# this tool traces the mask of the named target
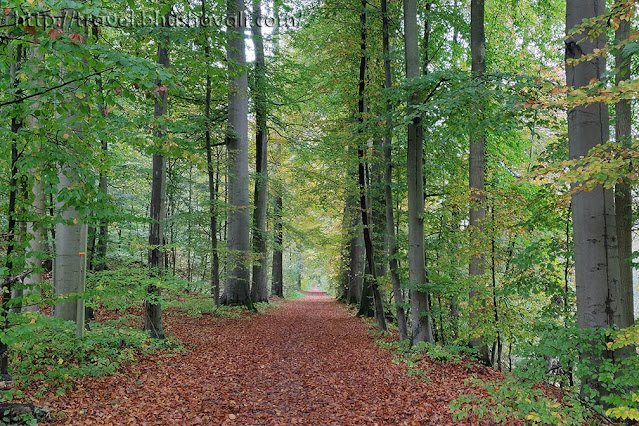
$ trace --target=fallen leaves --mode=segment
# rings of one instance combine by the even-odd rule
[[[491,370],[481,371],[457,365],[425,360],[420,361],[430,380],[417,380],[406,375],[406,366],[392,362],[394,354],[375,345],[362,321],[340,308],[339,304],[325,295],[310,293],[305,299],[284,302],[280,308],[261,315],[245,314],[252,319],[221,319],[210,316],[191,318],[166,311],[166,329],[181,340],[188,349],[185,354],[155,353],[128,367],[118,375],[77,380],[74,390],[61,397],[45,402],[55,410],[63,410],[65,417],[59,424],[253,424],[331,424],[338,425],[361,424],[453,424],[449,401],[464,393],[482,393],[464,382],[471,375],[492,378],[497,374]],[[478,424],[477,419],[470,418],[465,424]]]

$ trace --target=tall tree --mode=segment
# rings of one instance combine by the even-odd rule
[[[372,293],[375,310],[375,317],[379,329],[383,331],[387,330],[386,320],[378,284],[372,234],[372,225],[370,221],[370,211],[367,194],[367,189],[365,172],[367,163],[364,157],[364,141],[360,140],[358,148],[358,176],[360,205],[364,236],[364,241],[366,257],[370,276],[370,289]],[[366,0],[362,0],[361,5],[362,8],[360,16],[361,46],[358,89],[358,117],[360,125],[359,133],[363,132],[364,116],[366,110],[365,95],[367,60],[368,51],[366,51],[367,39],[367,16]],[[362,300],[366,297],[363,292]]]
[[[578,326],[583,329],[600,329],[620,323],[621,315],[620,273],[616,232],[613,190],[599,185],[590,191],[582,191],[576,183],[571,194],[571,209],[572,213]],[[588,85],[593,79],[598,80],[605,68],[605,56],[598,56],[585,61],[582,56],[591,54],[597,49],[604,49],[606,37],[603,31],[597,37],[589,37],[585,28],[572,35],[573,29],[587,19],[596,17],[604,13],[605,3],[597,0],[568,0],[566,7],[566,27],[565,56],[567,60],[579,60],[578,64],[566,63],[566,85],[577,89]],[[568,111],[569,154],[571,159],[585,156],[590,149],[607,141],[609,137],[608,106],[602,103],[594,103],[589,105],[580,105]],[[596,369],[602,360],[597,347],[605,343],[594,337],[590,343],[594,347],[582,349],[581,358],[589,361],[590,367]],[[602,393],[604,389],[596,374],[584,380],[582,392],[590,388]],[[605,356],[614,356],[609,352]]]
[[[271,294],[280,297],[284,297],[283,278],[283,189],[282,182],[278,180],[274,198],[274,205],[273,209],[274,223],[274,241],[272,259],[272,281]],[[274,0],[273,5],[273,12],[276,20],[272,38],[273,50],[274,57],[278,58],[280,54],[280,28],[279,21],[280,0]],[[274,174],[276,174],[279,167],[279,162],[281,151],[281,145],[276,143],[276,151],[277,158],[273,165],[274,167]]]
[[[149,254],[148,263],[151,273],[160,275],[164,273],[165,266],[165,253],[162,248],[165,242],[164,233],[164,225],[166,213],[166,156],[161,152],[154,152],[153,157],[152,182],[150,208]],[[161,289],[151,283],[146,290],[144,329],[150,331],[152,338],[163,339],[164,333],[162,319],[162,309],[160,301]],[[156,79],[154,115],[156,119],[166,116],[168,109],[168,89],[159,78]],[[168,53],[169,37],[163,34],[163,39],[157,42],[157,63],[165,68],[169,68],[169,57]],[[167,133],[167,128],[163,125],[157,125],[154,134],[156,141],[156,148],[160,150]],[[167,13],[161,23],[161,28],[168,28],[170,14]]]
[[[268,193],[267,195],[268,173],[267,155],[268,148],[266,86],[266,70],[263,35],[261,25],[252,25],[253,42],[256,54],[252,93],[255,107],[256,133],[256,172],[254,201],[255,205],[253,215],[253,253],[256,258],[253,263],[251,297],[253,302],[263,302],[268,301],[267,270],[267,235],[266,224]],[[253,0],[253,20],[257,23],[262,23],[261,0]]]
[[[404,299],[400,281],[397,257],[397,248],[394,222],[394,208],[392,190],[392,155],[391,140],[393,132],[392,109],[391,100],[386,99],[386,129],[382,141],[383,156],[385,165],[384,172],[384,195],[385,217],[386,245],[391,279],[396,310],[396,314],[399,332],[399,337],[402,341],[408,339],[408,331],[404,306]],[[392,88],[392,76],[390,52],[389,17],[387,0],[381,0],[382,26],[384,65],[384,87],[388,89]]]
[[[75,204],[63,200],[62,194],[70,192],[76,184],[77,171],[73,164],[74,160],[68,159],[65,164],[59,164],[57,189],[58,197],[56,205],[60,217],[55,227],[55,256],[53,272],[54,292],[59,295],[78,294],[83,293],[85,289],[86,267],[87,235],[88,225]],[[85,303],[82,297],[71,299],[67,299],[55,305],[54,310],[54,316],[67,320],[76,320],[76,335],[82,335],[84,330]],[[84,125],[81,121],[78,112],[79,108],[74,110],[70,109],[67,117],[73,131],[74,139],[81,140],[85,138]],[[69,17],[75,16],[76,11],[72,9],[64,9],[63,14]],[[72,96],[70,103],[77,106],[82,100],[78,97]],[[84,42],[84,37],[80,36],[76,40]],[[77,197],[70,197],[77,203]],[[73,89],[77,89],[79,85],[75,84]],[[71,136],[67,134],[67,140]]]
[[[249,288],[250,280],[250,271],[247,263],[250,258],[250,250],[249,231],[250,227],[249,212],[248,137],[248,85],[245,49],[244,30],[242,22],[238,22],[238,17],[244,15],[245,11],[243,0],[227,0],[227,15],[231,24],[227,29],[228,42],[227,55],[229,78],[228,113],[228,127],[226,138],[228,157],[228,196],[227,265],[228,271],[222,304],[242,304],[252,308]]]
[[[407,170],[408,198],[408,218],[409,236],[408,259],[411,290],[412,343],[433,341],[431,318],[429,310],[429,294],[422,288],[426,282],[426,273],[424,243],[424,226],[423,222],[424,204],[422,158],[423,154],[423,133],[421,127],[421,119],[414,107],[419,103],[419,94],[415,92],[409,95],[408,103],[411,108],[412,119],[408,126]],[[403,0],[404,15],[405,61],[407,80],[413,80],[419,77],[419,59],[417,13],[417,5],[416,0]]]
[[[471,246],[480,247],[483,236],[484,221],[486,217],[484,189],[485,169],[485,133],[480,123],[472,132],[470,139],[469,174],[469,186],[471,194],[470,203],[469,221],[471,236]],[[486,71],[485,56],[484,0],[471,0],[471,62],[472,74],[475,79],[482,79]],[[476,330],[478,326],[477,309],[482,310],[485,304],[483,300],[483,292],[477,288],[482,286],[485,272],[485,257],[483,253],[478,254],[473,253],[470,260],[469,271],[472,289],[470,293],[471,302],[481,307],[474,307],[471,312],[471,327]],[[477,335],[472,340],[472,346],[479,351],[482,362],[487,365],[491,364],[487,345],[481,336]],[[480,98],[476,106],[480,120],[483,114],[483,106]]]
[[[213,165],[213,157],[211,137],[211,110],[212,82],[210,65],[211,55],[211,49],[208,34],[204,42],[205,59],[206,63],[205,110],[205,145],[207,160],[207,168],[209,195],[209,209],[211,249],[212,262],[211,271],[211,290],[216,306],[220,306],[219,252],[218,254],[217,228],[217,200],[219,189],[219,161],[216,162],[217,168]],[[207,16],[206,2],[202,0],[202,16]]]
[[[615,205],[616,227],[619,249],[621,293],[620,307],[621,317],[618,325],[622,328],[628,327],[634,323],[634,304],[633,271],[632,257],[633,253],[632,242],[632,235],[633,219],[631,182],[626,178],[615,186]],[[616,141],[628,149],[632,144],[631,137],[632,117],[630,100],[622,99],[615,104],[615,131]],[[625,57],[623,47],[615,54],[616,82],[617,86],[630,79],[631,67],[630,57]],[[615,42],[618,46],[630,37],[631,22],[629,17],[620,20],[619,27],[616,32]]]

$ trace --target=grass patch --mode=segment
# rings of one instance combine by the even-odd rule
[[[306,295],[302,292],[298,290],[287,290],[284,294],[284,298],[287,299],[291,300],[300,299],[306,297]]]

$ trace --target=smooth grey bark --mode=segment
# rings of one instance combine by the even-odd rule
[[[481,125],[471,133],[470,142],[469,171],[470,204],[469,225],[471,235],[471,245],[481,247],[483,236],[484,221],[486,217],[484,189],[485,169],[485,133]],[[484,4],[484,0],[471,0],[471,63],[473,77],[480,80],[486,72],[485,55]],[[472,304],[477,306],[471,307],[470,316],[471,328],[475,330],[480,327],[478,318],[485,309],[485,302],[483,293],[480,289],[484,285],[485,265],[485,257],[483,253],[473,254],[470,259],[469,272],[472,288],[469,295]],[[487,344],[484,341],[482,335],[475,335],[470,344],[479,352],[481,361],[486,365],[490,365],[490,358]],[[481,98],[475,107],[480,117],[484,114]]]
[[[87,234],[88,227],[75,207],[58,201],[56,205],[60,214],[60,218],[63,222],[56,224],[55,231],[55,258],[53,270],[54,290],[56,295],[63,295],[83,293],[85,289]],[[56,303],[54,310],[54,317],[75,321],[79,328],[83,329],[84,319],[84,300],[80,298]],[[58,175],[59,182],[57,186],[58,193],[71,186],[73,182],[70,177],[74,175],[70,167],[62,165]]]
[[[222,304],[241,304],[252,308],[249,288],[250,280],[250,248],[249,231],[250,227],[249,208],[248,140],[248,87],[243,27],[227,27],[228,40],[227,57],[229,68],[228,127],[226,138],[228,157],[228,182],[227,259],[227,276],[225,290],[222,299]],[[244,4],[242,0],[227,0],[227,14],[230,19],[244,13]]]
[[[163,275],[166,265],[165,251],[161,248],[165,245],[164,230],[164,225],[166,214],[166,182],[167,170],[166,157],[160,153],[154,153],[153,158],[153,169],[150,208],[150,219],[148,265],[152,274]],[[144,323],[144,330],[149,331],[152,338],[161,339],[165,337],[163,327],[161,302],[160,304],[161,290],[156,286],[151,284],[146,287],[147,296],[144,305],[145,314]],[[168,111],[168,90],[160,79],[156,79],[157,92],[155,96],[154,117],[158,118],[166,115]],[[168,47],[169,41],[167,36],[163,41],[158,41],[157,56],[158,65],[168,68],[169,64]],[[154,136],[159,146],[166,136],[166,127],[157,125]],[[162,23],[162,27],[168,27],[168,13]]]
[[[411,291],[412,342],[433,342],[431,319],[429,308],[429,294],[421,288],[426,282],[426,276],[424,242],[424,227],[423,223],[424,205],[422,160],[423,152],[423,135],[421,129],[421,119],[416,113],[408,127],[407,172],[409,244],[408,250],[409,274]],[[416,0],[403,0],[404,14],[404,25],[406,76],[409,80],[419,78],[419,59],[417,13],[417,7]],[[420,102],[418,93],[412,93],[408,101],[410,108]]]
[[[397,246],[394,225],[394,208],[392,192],[392,152],[391,141],[393,128],[392,115],[392,105],[390,99],[386,100],[386,131],[382,139],[382,146],[384,162],[384,197],[385,217],[386,245],[390,275],[392,284],[400,342],[409,338],[404,303],[404,299],[399,276],[399,269],[397,259]],[[383,33],[384,77],[384,87],[389,90],[392,86],[392,75],[390,55],[389,18],[387,0],[381,0],[381,5]]]
[[[251,298],[253,302],[268,302],[267,269],[267,232],[266,227],[268,192],[268,174],[267,153],[268,147],[266,86],[266,70],[263,35],[260,26],[252,25],[253,42],[255,49],[254,87],[252,89],[252,94],[255,106],[256,128],[256,172],[254,198],[255,207],[253,213],[253,254],[255,258],[253,264],[252,275]],[[253,16],[254,22],[262,22],[261,0],[253,0]]]
[[[85,290],[87,238],[88,228],[85,220],[73,205],[68,205],[64,202],[57,200],[56,208],[62,221],[55,225],[55,257],[53,267],[53,275],[54,291],[56,295],[81,294]],[[81,336],[84,331],[85,302],[83,298],[76,298],[58,303],[54,306],[54,316],[67,320],[72,320],[76,322],[76,335]],[[73,163],[59,165],[57,190],[58,194],[71,187],[74,174],[73,169]],[[78,123],[78,117],[74,115],[75,111],[70,110],[69,115],[70,120],[74,122],[71,127],[78,138],[83,139],[82,127]],[[66,8],[63,13],[72,16],[75,11]],[[72,102],[82,102],[73,96]],[[70,93],[74,92],[72,87]]]
[[[634,323],[634,300],[632,254],[633,256],[632,235],[633,220],[631,183],[626,179],[615,186],[615,205],[616,227],[619,248],[621,295],[620,303],[621,317],[618,325],[622,328],[628,327]],[[630,100],[620,100],[615,105],[615,129],[616,141],[625,147],[631,147],[631,130],[632,120]],[[615,56],[615,66],[617,70],[616,81],[617,85],[630,78],[630,58],[625,58],[621,50]],[[616,32],[615,45],[629,38],[631,26],[629,20],[622,20]]]
[[[581,329],[599,329],[620,323],[622,317],[620,283],[620,273],[615,218],[613,190],[597,186],[590,192],[580,191],[576,182],[571,196],[577,305],[577,323]],[[589,150],[609,140],[609,125],[608,106],[600,102],[586,106],[578,106],[568,111],[569,154],[571,159],[585,156]],[[592,79],[599,79],[605,68],[605,56],[599,56],[588,61],[582,61],[575,65],[566,65],[566,86],[578,88],[588,85]],[[597,16],[605,12],[605,3],[597,0],[568,0],[566,10],[566,34],[585,19]],[[565,58],[578,59],[604,47],[606,42],[605,31],[600,36],[591,40],[583,34],[568,37],[565,41]],[[584,347],[581,354],[582,359],[588,361],[595,370],[602,360],[597,349]],[[603,394],[605,390],[595,375],[584,379],[582,389],[591,388]],[[601,340],[594,338],[591,345],[604,345]],[[614,358],[614,353],[606,352],[604,356]]]

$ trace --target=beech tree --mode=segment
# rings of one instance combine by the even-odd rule
[[[590,191],[583,191],[578,184],[574,184],[571,199],[574,247],[576,295],[577,299],[577,320],[580,328],[599,330],[616,324],[621,325],[623,310],[618,249],[615,224],[614,195],[612,190],[599,185]],[[568,0],[566,7],[566,26],[567,38],[565,44],[567,60],[577,60],[577,63],[568,62],[566,66],[566,84],[571,87],[578,88],[588,85],[592,79],[599,80],[605,67],[605,58],[600,56],[590,59],[584,57],[605,46],[606,40],[605,32],[601,32],[595,37],[584,37],[587,28],[573,33],[573,29],[585,19],[598,17],[604,13],[604,4],[594,0],[587,2]],[[602,103],[573,107],[568,113],[568,133],[571,159],[587,156],[589,150],[608,141],[609,123],[608,106]],[[593,334],[588,342],[594,347],[582,349],[582,357],[589,360],[591,368],[595,368],[603,362],[595,346],[603,344]],[[582,389],[583,394],[589,394],[588,388],[603,394],[605,389],[597,376],[593,375],[585,379]]]
[[[243,0],[228,0],[227,15],[234,25],[227,28],[228,43],[227,56],[229,77],[228,112],[228,128],[226,138],[228,157],[228,181],[227,185],[228,195],[227,267],[228,269],[225,290],[222,299],[222,304],[240,304],[252,306],[250,295],[250,269],[247,263],[250,259],[250,247],[249,234],[250,224],[249,215],[248,170],[248,86],[246,63],[244,31],[241,22],[237,22],[237,17],[245,13]]]
[[[469,218],[469,224],[473,242],[481,250],[483,238],[483,223],[486,217],[484,186],[485,160],[485,134],[481,123],[477,129],[473,129],[470,141],[469,170],[469,185],[471,193],[471,204]],[[484,0],[471,0],[471,41],[472,73],[474,78],[478,80],[476,84],[482,84],[481,80],[486,69],[485,35],[484,26]],[[480,307],[475,309],[485,308],[481,287],[483,283],[485,268],[485,257],[483,253],[472,254],[468,272],[472,281],[470,285],[479,289],[470,292],[471,301]],[[472,346],[479,351],[483,362],[489,366],[490,362],[487,344],[483,340],[480,334],[472,339]],[[480,99],[476,106],[481,121],[484,110]],[[471,321],[478,316],[476,312],[471,312]],[[478,326],[477,322],[473,327]]]
[[[150,206],[150,216],[151,222],[149,234],[149,255],[148,264],[152,274],[160,275],[164,273],[165,265],[165,257],[163,249],[165,239],[164,234],[164,222],[166,214],[166,157],[162,151],[161,145],[167,136],[167,130],[165,125],[157,124],[154,134],[157,152],[153,153],[153,170]],[[162,319],[162,308],[160,303],[161,291],[156,285],[150,284],[147,288],[147,300],[145,300],[145,314],[144,329],[150,331],[153,338],[164,339],[164,333]],[[156,79],[154,114],[154,118],[161,120],[165,120],[168,110],[168,89],[160,78]],[[168,48],[169,42],[167,37],[157,43],[157,61],[159,65],[168,68],[169,64]],[[170,14],[167,12],[162,23],[162,28],[168,28]]]
[[[412,343],[433,341],[429,296],[423,287],[426,283],[426,277],[424,243],[424,227],[423,223],[424,203],[422,160],[423,148],[423,133],[418,112],[411,110],[411,121],[408,125],[407,174],[408,192],[408,224],[409,241],[408,251],[409,275],[411,290]],[[415,0],[403,0],[404,14],[405,64],[407,79],[416,79],[419,75],[419,60],[417,14],[417,5]],[[409,107],[419,103],[419,93],[412,93],[408,100]]]
[[[252,302],[263,302],[268,301],[267,270],[267,232],[266,228],[268,193],[268,144],[266,82],[266,70],[263,34],[260,26],[252,25],[253,42],[256,54],[252,93],[255,106],[256,134],[256,171],[253,219],[253,252],[256,257],[253,264],[251,294]],[[253,18],[255,22],[262,22],[261,4],[260,0],[254,0],[253,5]]]

